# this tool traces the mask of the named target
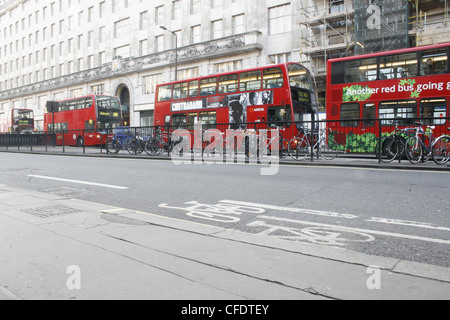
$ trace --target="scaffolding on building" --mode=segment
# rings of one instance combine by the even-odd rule
[[[353,0],[301,0],[300,16],[301,18],[300,24],[302,32],[300,50],[300,55],[303,63],[309,68],[316,79],[319,97],[319,101],[324,105],[325,97],[326,75],[326,63],[328,59],[352,55],[354,50],[353,29]]]
[[[415,46],[421,46],[441,43],[450,42],[450,14],[449,12],[450,0],[408,0],[412,8],[410,17],[409,18],[409,25],[410,27],[409,36],[415,40]]]

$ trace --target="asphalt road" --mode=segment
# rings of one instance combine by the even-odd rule
[[[0,153],[0,184],[80,199],[143,212],[271,237],[348,249],[368,254],[420,262],[440,266],[450,267],[450,210],[449,173],[439,172],[406,171],[310,166],[295,167],[282,165],[275,176],[261,176],[261,166],[250,164],[189,164],[177,165],[169,161],[162,161],[135,159],[119,159]]]

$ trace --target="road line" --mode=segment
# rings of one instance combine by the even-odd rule
[[[369,219],[367,219],[364,221],[371,222],[399,225],[415,227],[420,228],[434,229],[435,230],[450,231],[450,228],[442,227],[438,226],[428,223],[412,221],[394,219],[373,217]]]
[[[341,218],[350,219],[357,219],[359,216],[348,214],[342,214],[334,212],[305,209],[278,206],[254,203],[241,201],[225,200],[220,201],[220,203],[232,204],[233,205],[253,207],[271,210],[279,211],[283,211],[315,215]]]
[[[283,222],[296,223],[296,224],[309,225],[320,227],[324,227],[339,230],[351,232],[355,232],[371,234],[400,238],[405,238],[411,240],[418,240],[427,242],[431,242],[450,245],[450,240],[439,239],[409,235],[394,233],[365,229],[355,228],[333,225],[304,221],[281,218],[270,216],[258,216],[258,218]]]
[[[63,182],[67,182],[77,184],[89,185],[94,186],[106,188],[121,190],[126,190],[130,188],[126,187],[118,186],[113,185],[96,183],[92,182],[77,180],[66,179],[51,177],[36,175],[31,174],[27,176],[30,177],[40,179],[50,180]]]

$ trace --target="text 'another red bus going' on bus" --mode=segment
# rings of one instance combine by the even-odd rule
[[[14,108],[0,113],[0,133],[29,133],[33,132],[35,128],[34,117],[34,111],[31,109],[22,109]]]
[[[110,96],[90,95],[83,97],[75,98],[56,102],[52,101],[47,102],[47,109],[44,118],[44,127],[50,133],[56,133],[57,145],[89,146],[100,145],[106,143],[106,135],[108,130],[117,127],[121,125],[121,108],[119,98]]]
[[[449,62],[450,48],[450,43],[413,48],[328,60],[327,91],[327,119],[330,123],[335,134],[335,140],[343,151],[372,152],[380,133],[384,136],[390,135],[394,131],[396,125],[400,128],[413,127],[418,122],[434,127],[436,136],[445,133],[449,123],[450,79],[450,66]]]

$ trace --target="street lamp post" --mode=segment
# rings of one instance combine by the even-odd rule
[[[175,36],[175,81],[177,81],[178,65],[178,37],[176,33],[167,29],[165,26],[160,26],[161,29],[165,31],[169,32]]]

